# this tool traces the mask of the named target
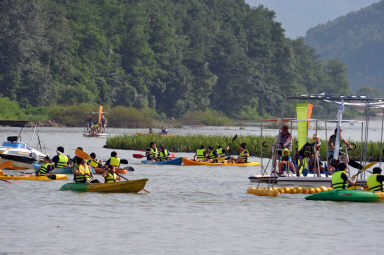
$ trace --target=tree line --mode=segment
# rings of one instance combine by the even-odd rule
[[[321,61],[313,49],[305,45],[303,38],[294,40],[286,38],[281,24],[275,21],[275,13],[262,6],[252,8],[242,0],[89,0],[3,0],[0,4],[0,95],[17,101],[22,107],[57,105],[76,105],[81,103],[154,109],[157,113],[176,118],[188,112],[212,110],[219,111],[232,118],[243,119],[253,119],[262,116],[279,116],[283,113],[294,115],[294,102],[285,101],[285,95],[297,93],[319,93],[325,91],[329,94],[349,94],[349,88],[345,66],[336,59]],[[318,112],[324,112],[328,106],[321,105]]]

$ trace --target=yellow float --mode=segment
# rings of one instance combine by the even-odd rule
[[[303,187],[298,186],[294,187],[274,187],[270,188],[264,187],[252,187],[248,188],[247,193],[256,195],[261,196],[281,197],[279,196],[282,194],[314,194],[327,191],[332,190],[332,188],[323,186],[319,187]]]

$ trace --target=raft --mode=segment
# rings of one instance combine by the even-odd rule
[[[144,164],[148,164],[165,165],[163,164],[168,165],[181,165],[182,161],[182,159],[180,156],[179,158],[171,159],[172,160],[160,161],[143,160],[140,162]]]
[[[66,175],[62,174],[52,174],[54,175],[50,175],[50,178],[46,176],[20,176],[2,175],[1,174],[0,179],[5,180],[19,180],[38,181],[43,181],[62,180],[67,180],[68,178]]]
[[[154,133],[152,134],[148,133],[144,133],[136,132],[136,135],[139,136],[165,136],[163,137],[170,136],[177,136],[174,134],[168,134]]]
[[[335,201],[339,201],[362,202],[373,202],[384,199],[384,192],[377,192],[358,190],[332,190],[328,191],[315,194],[305,197],[306,200],[314,200]]]
[[[202,162],[191,160],[186,158],[182,158],[183,164],[186,165],[201,165],[218,166],[260,166],[260,163],[258,162],[239,163],[216,163]]]
[[[80,192],[93,192],[116,193],[137,193],[142,190],[143,190],[148,180],[146,177],[145,179],[141,179],[125,181],[113,183],[68,183],[63,185],[60,189],[62,191],[66,191],[68,190]]]

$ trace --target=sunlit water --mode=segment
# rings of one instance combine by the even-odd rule
[[[159,166],[140,164],[140,159],[134,159],[131,154],[140,152],[117,150],[121,158],[126,158],[135,170],[125,176],[130,179],[149,178],[146,188],[152,193],[128,194],[110,194],[63,192],[58,190],[66,181],[39,182],[15,181],[11,184],[0,181],[0,215],[2,219],[0,225],[0,254],[219,254],[378,254],[384,247],[381,237],[384,220],[381,216],[384,203],[358,203],[306,201],[303,195],[284,195],[280,198],[262,197],[246,194],[247,187],[252,186],[247,177],[261,172],[259,167]],[[72,155],[77,146],[82,146],[86,152],[94,152],[102,159],[108,159],[111,150],[102,148],[105,143],[105,138],[89,138],[83,137],[79,128],[40,128],[39,137],[46,145],[46,152],[52,156],[57,146],[64,146],[68,154]],[[230,136],[237,134],[259,134],[257,127],[247,127],[243,129],[236,127],[224,128],[208,128],[180,129],[170,130],[178,134],[223,134]],[[18,130],[13,128],[0,128],[0,136],[4,141],[7,136],[17,134]],[[130,134],[145,130],[110,129],[111,135]],[[30,141],[30,129],[23,133],[23,141]],[[191,157],[192,153],[177,153],[177,155]]]

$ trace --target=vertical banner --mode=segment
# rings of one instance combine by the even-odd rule
[[[103,106],[100,106],[99,109],[99,115],[98,122],[100,123],[101,122],[101,118],[102,114]]]
[[[311,117],[313,106],[314,105],[301,103],[296,105],[297,119],[298,121],[297,126],[298,124],[298,150],[300,150],[304,145],[307,141],[308,133],[308,129],[309,123],[304,120],[309,120]]]
[[[344,110],[344,102],[343,99],[339,105],[339,107],[337,115],[337,120],[338,122],[337,127],[337,131],[335,143],[335,147],[333,157],[333,159],[338,160],[339,153],[340,147],[340,132],[341,128],[342,114]]]

